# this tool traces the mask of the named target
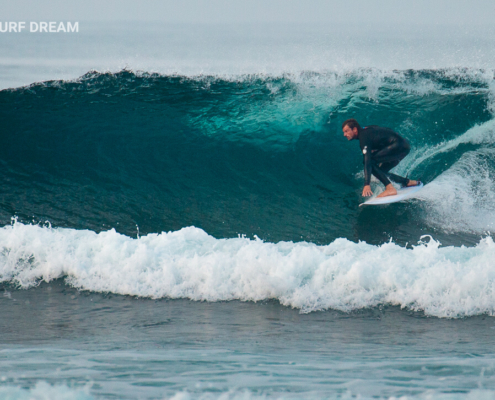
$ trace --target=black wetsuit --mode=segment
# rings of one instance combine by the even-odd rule
[[[406,139],[403,138],[391,129],[372,125],[359,130],[358,134],[358,138],[364,158],[364,166],[365,186],[370,184],[371,173],[377,178],[386,186],[390,183],[390,179],[406,187],[410,180],[388,172],[399,163],[410,151],[410,146]]]

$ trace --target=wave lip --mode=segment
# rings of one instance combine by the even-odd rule
[[[153,298],[185,298],[202,301],[224,301],[228,300],[257,301],[276,298],[281,304],[309,312],[331,308],[347,312],[380,305],[395,305],[423,311],[430,316],[454,318],[482,314],[495,315],[495,244],[490,236],[482,239],[476,247],[440,247],[440,243],[432,239],[427,243],[421,242],[410,249],[399,246],[391,242],[378,246],[338,239],[325,247],[303,242],[297,243],[289,242],[269,243],[245,238],[217,239],[194,227],[184,228],[179,231],[149,235],[136,239],[119,234],[113,230],[99,233],[84,230],[60,229],[15,223],[0,229],[0,280],[25,288],[65,276],[68,283],[79,289]]]

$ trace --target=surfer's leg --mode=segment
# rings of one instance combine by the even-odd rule
[[[410,180],[409,179],[389,172],[391,169],[398,165],[401,160],[397,160],[391,162],[379,164],[380,168],[386,175],[389,179],[404,186],[409,186],[410,182]]]
[[[372,162],[372,174],[379,179],[381,183],[385,185],[385,190],[376,197],[382,197],[396,195],[397,193],[396,189],[393,186],[387,176],[386,172],[381,169],[375,162]]]
[[[404,186],[408,186],[410,183],[409,179],[393,174],[389,172],[393,167],[397,166],[402,159],[409,153],[410,149],[408,145],[404,145],[396,142],[372,154],[372,173],[385,185],[385,191],[381,193],[378,197],[383,197],[396,195],[397,191],[390,182],[389,178],[394,181]]]
[[[372,159],[386,175],[389,178],[393,181],[402,185],[403,186],[412,186],[412,183],[416,184],[416,182],[400,176],[389,172],[392,168],[398,165],[401,160],[409,153],[410,149],[408,146],[406,147],[397,143],[395,143],[379,151],[372,155]]]
[[[381,169],[378,165],[378,164],[373,161],[372,162],[372,175],[373,175],[385,186],[389,185],[391,183],[387,176],[387,173]]]

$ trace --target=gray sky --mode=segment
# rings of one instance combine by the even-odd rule
[[[332,22],[365,23],[369,21],[385,23],[391,21],[398,23],[417,23],[432,24],[445,23],[469,26],[483,24],[493,24],[495,19],[495,0],[314,0],[0,0],[1,21],[147,21],[209,23],[248,22]]]

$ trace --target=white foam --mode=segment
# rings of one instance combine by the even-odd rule
[[[76,389],[70,388],[65,385],[51,385],[44,381],[39,381],[33,388],[29,389],[11,386],[0,386],[0,398],[12,400],[90,400],[95,398],[88,393],[88,388],[80,388]]]
[[[476,151],[467,152],[450,168],[430,183],[419,193],[418,197],[426,201],[427,220],[429,224],[434,224],[446,231],[456,231],[480,233],[491,231],[495,231],[495,186],[493,173],[495,168],[495,149],[483,148]]]
[[[403,176],[407,175],[416,176],[414,172],[416,168],[438,156],[456,150],[460,145],[467,144],[475,145],[478,149],[465,152],[456,162],[424,187],[415,197],[424,201],[422,204],[426,212],[425,222],[446,231],[465,232],[483,234],[495,230],[495,187],[494,183],[495,161],[495,151],[492,147],[495,142],[495,119],[479,125],[476,125],[458,137],[431,147],[419,148],[406,158],[396,169],[398,174]]]
[[[180,392],[169,398],[171,400],[191,400],[195,399],[202,400],[250,400],[254,399],[259,400],[270,398],[278,399],[278,400],[299,398],[312,399],[319,399],[324,398],[332,400],[349,400],[353,399],[366,400],[376,399],[401,400],[493,400],[494,392],[490,390],[476,389],[460,393],[445,393],[435,390],[431,390],[415,395],[406,395],[399,397],[380,397],[364,395],[354,395],[350,392],[332,395],[315,392],[306,392],[303,394],[299,393],[296,395],[291,394],[277,395],[273,395],[267,396],[263,394],[254,394],[248,391],[232,391],[220,394],[206,393],[198,395],[185,392]]]
[[[353,395],[350,391],[340,394],[323,393],[316,391],[312,391],[294,394],[295,393],[274,394],[254,393],[248,390],[231,390],[226,392],[213,392],[192,393],[185,391],[180,391],[170,396],[163,397],[164,400],[265,400],[270,398],[279,400],[301,398],[301,394],[305,399],[321,399],[322,397],[330,399],[341,400],[362,399],[360,400],[377,399],[377,396],[371,397],[365,394]],[[65,385],[51,385],[44,381],[38,381],[34,387],[29,389],[23,388],[16,386],[0,386],[0,398],[12,400],[91,400],[96,398],[90,395],[87,387],[82,389],[70,388]],[[379,397],[379,399],[398,400],[486,400],[493,399],[494,394],[493,390],[475,389],[462,393],[445,393],[435,390],[428,390],[420,394],[397,397]]]
[[[15,223],[0,229],[0,281],[7,281],[24,288],[65,276],[68,283],[80,289],[154,298],[182,298],[211,301],[231,300],[254,301],[277,299],[284,305],[298,308],[305,312],[331,308],[346,311],[386,304],[399,305],[440,317],[456,317],[486,313],[495,315],[495,244],[490,237],[484,239],[475,247],[442,247],[433,240],[409,250],[390,242],[377,247],[363,242],[354,243],[346,239],[338,239],[325,247],[309,243],[280,242],[276,244],[244,238],[216,239],[195,227],[185,228],[175,232],[152,234],[136,239],[119,234],[112,230],[99,233],[84,230],[58,229]]]
[[[400,173],[410,173],[425,161],[430,160],[434,157],[442,153],[446,153],[456,149],[460,144],[493,145],[495,142],[495,118],[479,125],[476,125],[461,135],[451,140],[443,142],[431,147],[424,148],[420,148],[411,153],[400,165],[397,169]]]
[[[301,398],[301,396],[307,399],[320,399],[323,397],[329,399],[342,400],[361,399],[359,400],[377,399],[377,396],[372,397],[360,394],[356,395],[348,391],[341,394],[323,393],[316,391],[312,391],[294,394],[295,393],[278,393],[274,394],[254,393],[248,390],[237,390],[222,392],[211,392],[193,393],[186,391],[180,391],[168,396],[163,397],[163,400],[258,400],[275,399],[280,400]],[[0,398],[11,400],[91,400],[95,398],[89,394],[88,388],[79,389],[71,388],[65,385],[51,385],[44,381],[38,381],[34,387],[29,389],[16,386],[0,386]],[[462,393],[445,393],[435,390],[428,390],[420,394],[397,397],[379,397],[379,399],[398,400],[486,400],[492,400],[495,393],[491,390],[475,389]]]

